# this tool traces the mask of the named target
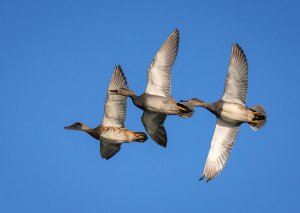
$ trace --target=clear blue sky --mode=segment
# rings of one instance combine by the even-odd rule
[[[0,2],[0,94],[1,99],[0,200],[0,212],[300,212],[300,174],[299,155],[300,151],[299,130],[299,94],[300,6],[298,1],[214,1],[210,3],[198,1],[50,1],[12,1]],[[246,53],[249,65],[249,85],[247,105],[264,104],[269,116],[268,124],[255,134],[246,124],[242,125],[229,161],[222,173],[208,184],[198,181],[204,167],[215,125],[215,116],[199,108],[190,120],[169,116],[165,124],[169,141],[167,149],[162,148],[149,139],[145,144],[125,144],[116,156],[107,161],[100,158],[98,141],[83,132],[65,131],[63,127],[79,120],[94,128],[101,122],[106,91],[114,66],[119,63],[123,68],[130,87],[139,94],[145,91],[148,66],[160,46],[176,26],[180,31],[180,49],[172,72],[172,95],[176,100],[197,97],[212,103],[222,96],[232,43],[237,41]],[[129,100],[125,127],[137,131],[144,131],[140,118],[142,114]]]

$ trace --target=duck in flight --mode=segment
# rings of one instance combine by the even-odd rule
[[[201,180],[205,177],[207,182],[209,181],[219,174],[223,169],[229,157],[231,151],[234,145],[239,128],[242,123],[248,123],[253,130],[256,131],[265,125],[267,117],[265,110],[261,105],[257,105],[249,109],[245,104],[248,87],[248,66],[246,57],[241,47],[237,44],[232,46],[230,62],[225,85],[223,97],[219,101],[209,104],[196,98],[191,99],[187,102],[195,106],[204,107],[217,117],[216,125],[207,159]]]
[[[142,142],[146,141],[148,137],[145,133],[141,132],[133,132],[129,130],[124,127],[124,122],[126,115],[126,97],[110,92],[110,90],[116,90],[120,88],[127,88],[127,82],[123,72],[120,66],[116,66],[113,73],[108,90],[105,105],[104,115],[103,117],[102,124],[95,128],[90,128],[82,123],[78,122],[70,126],[66,126],[65,129],[72,130],[78,130],[86,132],[93,137],[98,140],[100,140],[100,153],[102,158],[109,159],[113,156],[120,150],[122,143],[126,143],[135,141],[138,142]]]
[[[193,106],[188,103],[177,103],[171,96],[171,68],[176,58],[179,44],[179,30],[175,29],[160,48],[156,54],[148,70],[148,81],[146,90],[142,95],[138,96],[132,91],[127,88],[122,88],[109,91],[122,95],[130,97],[136,106],[144,111],[141,120],[147,132],[156,143],[164,147],[167,147],[167,134],[164,126],[163,125],[167,115],[178,115],[184,118],[188,118],[192,116],[193,110]]]

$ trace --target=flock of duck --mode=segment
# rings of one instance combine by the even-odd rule
[[[205,108],[217,117],[216,125],[207,159],[201,180],[205,177],[207,182],[219,174],[223,169],[229,157],[231,149],[233,148],[239,127],[243,123],[248,123],[255,132],[265,124],[267,116],[264,109],[260,104],[249,109],[245,104],[248,86],[248,66],[246,57],[242,49],[237,43],[232,46],[230,62],[223,95],[221,99],[211,104],[205,102],[197,98],[178,102],[171,97],[171,69],[177,55],[179,43],[179,30],[175,29],[160,48],[156,54],[148,70],[148,81],[146,90],[142,95],[138,96],[132,91],[128,87],[127,81],[121,66],[115,66],[112,77],[108,88],[103,119],[101,124],[95,128],[90,128],[79,122],[64,128],[71,130],[78,130],[86,132],[96,139],[100,141],[100,153],[103,158],[109,159],[119,151],[123,143],[138,142],[145,142],[148,138],[144,132],[134,132],[125,128],[124,123],[126,113],[127,97],[130,97],[135,106],[144,111],[141,119],[146,131],[153,141],[166,148],[167,144],[167,136],[164,124],[167,115],[177,115],[184,118],[190,118],[194,111],[195,106]]]

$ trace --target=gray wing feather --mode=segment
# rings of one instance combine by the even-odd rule
[[[107,160],[114,156],[121,148],[121,144],[113,144],[108,142],[102,141],[100,141],[100,151],[101,157],[106,159]]]
[[[178,50],[179,42],[179,30],[175,29],[165,42],[160,48],[152,62],[148,70],[148,80],[147,87],[145,92],[150,94],[162,96],[169,97],[171,92],[171,68],[176,58]]]
[[[126,107],[127,103],[126,98],[125,96],[118,95],[114,93],[110,92],[110,90],[116,90],[122,88],[127,88],[127,83],[126,78],[120,66],[116,66],[113,73],[107,93],[107,97],[106,98],[104,115],[102,123],[102,125],[107,126],[120,127],[124,127],[124,123],[126,115]]]
[[[142,122],[147,132],[152,139],[154,141],[158,144],[164,147],[166,147],[167,143],[167,134],[165,129],[163,125],[166,117],[167,116],[163,114],[159,114],[151,113],[145,111],[142,117]]]
[[[208,183],[208,181],[209,181],[220,173],[223,169],[229,157],[231,151],[234,145],[236,136],[238,132],[239,126],[239,125],[235,126],[229,123],[218,118],[217,117],[217,122],[213,137],[212,139],[211,146],[207,159],[202,177],[201,178],[202,180],[205,176]]]
[[[232,46],[232,51],[231,55],[229,68],[228,71],[223,95],[222,100],[241,104],[244,104],[246,100],[248,85],[248,66],[246,57],[241,47],[237,44],[236,44]]]

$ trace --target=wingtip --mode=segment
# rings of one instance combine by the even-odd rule
[[[158,143],[157,144],[164,148],[167,148],[167,142],[160,142],[154,141]]]
[[[122,85],[126,87],[127,89],[128,87],[128,83],[124,72],[120,64],[116,64],[114,68],[113,74],[112,76],[111,83],[113,82],[117,85],[124,84]],[[125,83],[122,83],[123,82]]]
[[[245,64],[246,62],[246,66],[248,66],[247,62],[247,58],[245,54],[243,49],[242,48],[239,43],[235,42],[237,43],[233,43],[232,46],[231,59],[235,57],[242,58],[242,59],[244,62]]]
[[[118,65],[115,65],[115,70],[121,70],[119,71],[123,72],[122,68],[120,64],[116,64]]]
[[[116,153],[110,156],[106,156],[100,155],[102,159],[107,160],[111,159]]]
[[[244,52],[240,44],[236,42],[232,44],[232,51],[234,51],[235,50],[241,52],[244,56]]]
[[[203,174],[199,179],[199,181],[203,181],[201,180],[206,179],[205,183],[206,182],[207,183],[211,181],[213,179],[210,177],[205,176],[205,174]]]
[[[163,140],[160,138],[156,137],[152,135],[150,135],[150,138],[158,145],[164,148],[167,148],[167,139]]]
[[[170,37],[174,37],[178,39],[179,41],[179,35],[180,37],[179,33],[179,29],[177,28],[176,27],[170,35]]]
[[[236,46],[240,46],[238,42],[233,42],[232,45],[232,47]]]
[[[112,157],[109,157],[101,156],[102,159],[108,160]]]

